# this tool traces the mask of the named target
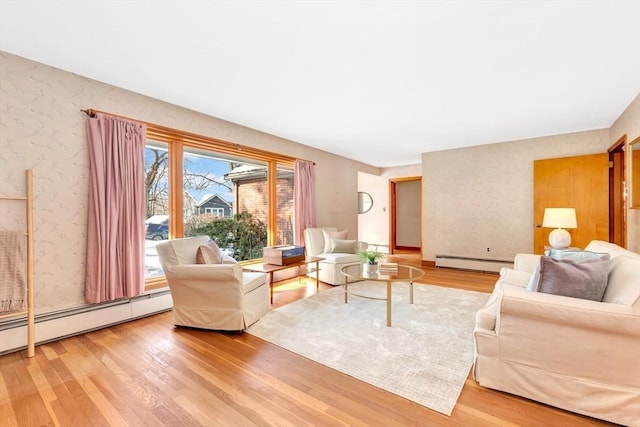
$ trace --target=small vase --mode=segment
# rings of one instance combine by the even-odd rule
[[[376,273],[378,265],[376,264],[364,263],[363,265],[363,269],[366,274],[369,274]]]

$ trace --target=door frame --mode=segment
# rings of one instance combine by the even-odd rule
[[[397,235],[397,224],[396,226],[397,219],[396,215],[397,201],[397,184],[402,182],[417,181],[422,182],[422,176],[411,176],[413,177],[393,178],[389,179],[389,233],[389,254],[394,254],[396,250],[408,249],[412,250],[416,248],[401,247],[403,246],[398,247],[396,239]],[[419,249],[422,250],[422,242]]]
[[[627,135],[623,134],[608,150],[609,160],[609,241],[622,247],[626,248],[627,220],[627,216],[626,201],[628,197],[627,193],[626,170],[626,157]],[[618,227],[620,227],[619,233],[616,232]],[[620,238],[615,238],[618,233]]]

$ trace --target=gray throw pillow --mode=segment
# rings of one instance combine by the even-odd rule
[[[607,286],[609,257],[607,253],[607,256],[579,262],[568,260],[557,260],[547,256],[540,257],[540,267],[539,280],[535,290],[539,292],[597,301],[601,301]]]

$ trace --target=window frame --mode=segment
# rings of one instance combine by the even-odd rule
[[[184,226],[183,215],[176,215],[185,211],[182,194],[183,188],[183,160],[185,149],[194,148],[233,158],[264,162],[267,166],[267,198],[268,208],[267,241],[269,246],[275,245],[277,235],[277,173],[278,165],[293,169],[296,158],[234,143],[153,124],[147,123],[147,140],[154,140],[167,143],[169,155],[169,239],[180,238],[184,236]],[[166,286],[166,280],[164,276],[145,279],[145,290],[155,289]]]

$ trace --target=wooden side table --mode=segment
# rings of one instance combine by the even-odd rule
[[[325,258],[308,256],[303,260],[298,262],[285,265],[279,265],[264,263],[248,264],[242,266],[244,270],[254,272],[260,272],[268,274],[269,278],[270,294],[270,300],[273,304],[273,282],[274,284],[273,276],[274,272],[291,268],[295,268],[315,263],[315,270],[310,270],[318,272],[320,270],[319,265],[320,260],[321,262]],[[319,290],[319,274],[316,274],[316,286],[318,292]],[[307,270],[304,274],[311,272]],[[298,278],[301,276],[299,273]]]

